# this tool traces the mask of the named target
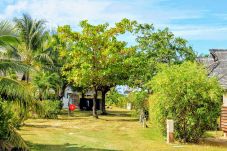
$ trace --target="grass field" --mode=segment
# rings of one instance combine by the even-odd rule
[[[207,144],[195,145],[189,144],[185,145],[176,143],[174,144],[166,144],[164,138],[161,134],[159,130],[153,127],[146,128],[142,128],[137,119],[133,118],[129,112],[125,110],[117,109],[108,111],[109,115],[105,116],[99,116],[99,119],[95,119],[92,117],[90,112],[80,111],[76,111],[73,116],[69,117],[66,112],[59,116],[59,119],[48,120],[42,119],[30,119],[25,122],[25,126],[23,126],[19,132],[22,136],[28,143],[32,150],[47,151],[87,151],[91,150],[104,151],[115,151],[119,150],[138,151],[227,151],[226,146],[211,146]]]

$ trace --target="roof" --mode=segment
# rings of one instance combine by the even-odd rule
[[[218,79],[221,85],[224,89],[227,89],[227,49],[210,49],[210,55],[207,57],[201,57],[197,58],[198,61],[202,63],[207,67],[209,72],[209,76],[216,76]]]

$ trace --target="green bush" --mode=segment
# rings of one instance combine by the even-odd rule
[[[160,124],[162,128],[163,132],[165,132],[166,123],[166,119],[170,118],[175,121],[175,137],[181,141],[188,142],[197,142],[207,129],[213,128],[214,129],[217,125],[216,121],[219,115],[220,115],[222,90],[216,78],[209,78],[206,71],[203,66],[201,66],[196,63],[187,62],[180,65],[175,65],[168,67],[163,67],[162,71],[157,74],[150,83],[150,85],[153,91],[153,95],[150,101],[151,105],[151,113]]]
[[[107,105],[111,105],[119,107],[121,107],[125,106],[125,104],[124,100],[123,100],[125,96],[119,93],[114,89],[111,89],[107,94],[106,99],[106,103]]]
[[[58,100],[43,100],[45,101],[41,101],[41,103],[43,107],[44,112],[41,116],[42,118],[46,118],[50,119],[57,118],[57,115],[61,113],[60,112],[62,108],[62,101]]]
[[[4,101],[0,99],[0,150],[10,150],[13,146],[22,150],[28,150],[28,147],[23,139],[20,135],[16,130],[15,128],[16,128],[20,127],[18,126],[20,122],[17,120],[14,119],[17,118],[15,112],[13,112],[11,107],[11,103]],[[14,126],[16,125],[17,127]]]
[[[0,140],[6,140],[8,135],[8,128],[11,123],[12,114],[9,110],[8,108],[7,110],[6,102],[4,102],[0,101]]]
[[[147,101],[148,93],[144,91],[135,91],[137,92],[133,92],[129,93],[126,99],[128,103],[129,102],[132,103],[132,107],[135,111],[135,113],[133,114],[137,115],[141,114],[141,110],[142,111],[144,112],[148,110],[148,105]]]

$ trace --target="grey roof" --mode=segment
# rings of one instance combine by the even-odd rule
[[[227,49],[210,49],[210,55],[207,57],[198,57],[197,60],[198,61],[202,63],[208,68],[209,76],[216,76],[218,79],[221,85],[224,89],[227,89]]]

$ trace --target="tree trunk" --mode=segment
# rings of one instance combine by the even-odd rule
[[[29,80],[29,72],[27,72],[26,75],[26,81],[28,84]]]
[[[97,95],[97,90],[95,87],[94,92],[95,90],[93,101],[93,117],[98,118],[97,109],[96,109]]]
[[[82,92],[82,98],[85,98],[85,94],[86,93]]]
[[[67,83],[64,83],[62,87],[61,88],[61,89],[59,93],[59,98],[57,99],[61,100],[64,96],[64,94],[66,87],[69,85]]]
[[[105,107],[105,99],[106,91],[104,91],[106,90],[102,91],[102,96],[101,105],[101,109],[102,113],[100,114],[105,115],[107,114]]]

